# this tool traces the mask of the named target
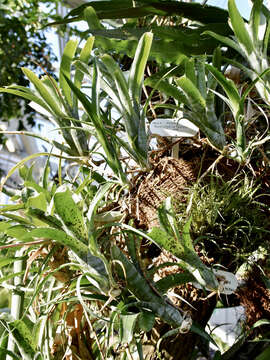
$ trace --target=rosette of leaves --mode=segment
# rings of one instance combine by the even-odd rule
[[[269,67],[268,52],[270,28],[270,12],[263,4],[263,0],[258,0],[254,1],[249,21],[247,24],[240,14],[237,8],[234,0],[228,0],[229,20],[229,24],[235,35],[230,37],[225,37],[211,31],[206,31],[205,34],[209,35],[238,52],[245,60],[248,63],[249,67],[244,66],[241,62],[237,62],[227,58],[225,60],[235,66],[242,70],[253,80],[257,79],[259,77],[255,85],[262,99],[268,104],[270,103],[269,86],[269,74],[265,72]]]
[[[175,104],[175,109],[183,109],[183,116],[195,124],[205,134],[211,145],[222,152],[226,144],[222,118],[217,115],[216,108],[216,101],[214,92],[217,86],[217,81],[208,70],[206,61],[206,57],[189,58],[183,55],[181,65],[181,71],[183,75],[180,77],[174,75],[173,69],[164,74],[162,72],[146,79],[145,84],[159,90],[167,96],[172,98]],[[217,49],[214,54],[213,61],[214,65],[218,68],[220,67],[220,51]],[[173,76],[173,81],[169,78]]]
[[[144,73],[150,50],[152,41],[152,34],[146,32],[141,38],[138,44],[133,62],[131,67],[129,76],[127,81],[119,66],[111,56],[107,55],[102,56],[101,61],[95,62],[93,72],[80,61],[76,62],[77,68],[91,80],[92,84],[92,102],[89,101],[86,95],[79,90],[76,85],[67,79],[69,85],[72,90],[85,109],[87,115],[91,120],[96,130],[97,136],[105,152],[107,159],[113,156],[118,160],[117,142],[120,148],[124,149],[135,162],[143,169],[148,169],[148,139],[146,129],[146,120],[144,112],[141,105],[141,96],[144,77]],[[107,98],[120,116],[119,122],[123,124],[127,141],[113,132],[106,129],[106,120],[99,105],[99,101],[100,88],[107,94]],[[112,140],[112,146],[108,145],[111,138]],[[111,168],[115,171],[116,166],[112,167],[108,161]],[[116,164],[119,169],[121,164]]]

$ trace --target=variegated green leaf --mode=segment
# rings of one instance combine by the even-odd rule
[[[48,106],[47,106],[46,102],[41,99],[41,98],[37,96],[33,93],[26,92],[21,90],[19,90],[9,87],[5,88],[0,88],[0,93],[7,93],[18,96],[27,100],[32,101],[40,106],[46,110],[44,111],[50,112],[48,113],[52,112],[53,113],[50,107]]]
[[[183,229],[183,233],[181,236],[176,226],[174,214],[169,202],[158,209],[159,220],[163,229],[153,228],[149,234],[149,235],[160,247],[165,249],[174,255],[179,259],[179,262],[183,268],[191,273],[194,278],[202,285],[207,286],[212,289],[217,289],[218,283],[214,274],[205,264],[204,265],[195,251],[193,246],[189,231],[191,223],[191,219],[187,221]]]
[[[228,46],[232,48],[238,52],[244,55],[244,53],[241,48],[236,41],[233,40],[228,37],[223,36],[216,33],[212,31],[207,30],[201,35],[209,35],[217,40],[222,43],[223,43]]]
[[[25,323],[21,320],[16,320],[9,314],[5,313],[1,313],[0,317],[0,321],[2,321],[7,324],[7,326],[10,332],[11,332],[17,346],[18,346],[22,359],[27,360],[32,360],[35,356],[36,352],[35,345],[33,341],[32,333]],[[36,360],[40,360],[42,359],[39,355]]]
[[[248,57],[254,50],[254,46],[251,39],[249,34],[246,28],[245,23],[236,6],[235,1],[236,0],[229,0],[228,3],[228,7],[230,18],[231,24],[234,32],[239,42],[243,47]]]
[[[79,61],[84,64],[87,65],[91,57],[91,54],[95,38],[93,37],[89,37],[86,42],[84,46],[81,51],[79,58]],[[79,89],[81,88],[81,84],[84,76],[83,72],[81,72],[77,67],[75,71],[74,81],[74,85]]]
[[[53,97],[46,87],[38,77],[30,70],[26,68],[22,68],[22,70],[32,84],[33,84],[43,100],[48,105],[55,115],[61,117],[66,116],[63,113],[61,109],[61,104],[59,98],[55,97]]]
[[[76,40],[69,40],[65,47],[62,57],[60,67],[60,76],[59,78],[60,86],[63,92],[65,98],[67,102],[72,107],[72,103],[71,90],[66,81],[66,78],[70,79],[71,68],[71,64],[76,51],[78,45],[78,41]]]
[[[88,247],[81,241],[77,239],[66,234],[64,231],[47,227],[48,228],[39,228],[29,231],[27,235],[22,237],[22,240],[26,239],[26,237],[30,236],[36,238],[42,238],[49,239],[53,241],[55,241],[65,246],[66,246],[72,250],[79,256],[83,258],[86,258],[88,251]]]
[[[188,99],[191,107],[192,108],[199,113],[205,110],[206,105],[205,100],[202,96],[196,85],[187,77],[185,75],[180,78],[176,80],[177,85],[180,87]]]
[[[88,243],[88,234],[82,211],[72,197],[72,192],[65,186],[61,186],[57,191],[54,196],[54,203],[55,211],[69,230],[82,241],[86,244]]]
[[[131,97],[134,100],[139,104],[140,102],[142,86],[143,84],[145,67],[149,56],[152,42],[153,38],[153,33],[145,33],[141,38],[137,47],[134,59],[131,66],[130,73],[128,81],[128,86]]]
[[[267,22],[261,10],[262,10],[262,6],[263,0],[256,0],[253,4],[250,16],[250,27],[252,31],[253,41],[255,44],[255,46],[260,46],[263,40],[267,24]]]
[[[32,241],[33,239],[29,234],[28,236],[29,232],[27,231],[27,227],[24,225],[14,225],[6,230],[5,233],[9,236],[16,239],[25,241]]]
[[[232,111],[234,115],[235,118],[240,111],[242,113],[243,109],[240,108],[240,105],[241,99],[237,89],[236,86],[232,80],[228,79],[220,72],[214,67],[208,64],[204,65],[213,75],[223,88],[227,95],[230,101],[230,106]]]
[[[96,130],[98,140],[104,150],[106,156],[105,159],[108,164],[114,173],[120,180],[124,185],[128,182],[126,174],[124,174],[121,164],[118,157],[118,152],[117,145],[107,136],[107,132],[105,126],[104,128],[103,119],[96,113],[96,109],[92,103],[88,100],[87,96],[83,93],[66,77],[67,82],[75,95],[78,98],[92,122]]]
[[[113,77],[118,94],[121,104],[122,108],[122,112],[124,113],[126,112],[128,116],[132,115],[132,105],[131,100],[129,95],[128,86],[127,82],[122,72],[119,67],[111,56],[106,54],[107,55],[102,56],[102,60],[106,67],[109,72]],[[130,119],[126,116],[125,123],[127,132],[130,137],[133,138],[137,137],[137,130],[138,124],[128,120]]]
[[[134,331],[138,316],[139,316],[139,313],[135,314],[120,314],[120,342],[123,344],[129,344],[133,339],[134,335]]]
[[[44,193],[40,193],[40,194],[36,196],[32,196],[28,198],[26,206],[29,207],[37,209],[39,209],[45,212],[47,209],[47,202],[46,197]]]
[[[114,246],[112,248],[112,257],[113,259],[121,262],[123,264],[118,268],[124,273],[124,277],[126,281],[126,285],[129,290],[140,300],[140,304],[145,307],[152,310],[161,318],[165,321],[173,326],[179,326],[182,321],[182,317],[179,311],[174,307],[165,301],[162,296],[157,293],[152,289],[147,281],[138,271],[135,267],[125,256],[118,247]],[[122,267],[123,265],[124,271],[123,271]]]
[[[176,86],[171,84],[167,81],[165,80],[161,80],[157,81],[154,79],[148,78],[144,81],[146,85],[154,88],[160,91],[164,94],[173,98],[181,104],[189,105],[187,104],[189,104],[188,100],[182,91],[179,90]]]

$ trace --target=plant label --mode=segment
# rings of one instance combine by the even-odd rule
[[[233,273],[221,270],[215,269],[213,271],[219,283],[219,289],[220,293],[224,294],[229,295],[235,292],[236,288],[237,290],[238,282],[236,277]]]
[[[219,283],[219,286],[218,291],[222,294],[229,295],[233,293],[234,293],[238,286],[238,282],[236,277],[233,273],[222,270],[217,269],[213,269],[213,273],[214,273]],[[202,289],[201,285],[197,283],[193,283],[193,285],[197,288]],[[211,289],[210,289],[206,286],[207,290],[211,291]]]
[[[178,119],[174,118],[176,119],[156,119],[151,122],[150,127],[150,133],[158,135],[164,137],[191,137],[195,136],[198,132],[198,127],[188,120],[186,119]]]

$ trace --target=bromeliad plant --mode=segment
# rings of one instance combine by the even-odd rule
[[[21,268],[14,267],[15,273],[1,277],[2,286],[9,288],[8,280],[14,278],[16,282],[12,288],[17,290],[12,296],[13,311],[11,315],[5,314],[0,315],[0,323],[3,327],[0,352],[4,359],[6,355],[16,356],[15,346],[18,346],[20,356],[24,359],[36,359],[58,358],[63,350],[84,354],[82,358],[87,360],[91,355],[96,359],[108,359],[113,351],[117,353],[117,344],[127,345],[128,352],[140,353],[140,331],[151,331],[154,325],[156,316],[172,326],[181,328],[183,318],[181,314],[144,276],[140,267],[137,251],[140,237],[146,237],[151,240],[146,234],[127,225],[118,223],[122,215],[101,210],[108,205],[108,190],[113,194],[112,183],[105,182],[97,187],[91,184],[95,181],[105,181],[99,175],[85,170],[85,177],[72,184],[65,184],[57,188],[53,182],[49,181],[47,170],[40,183],[35,182],[29,168],[23,167],[20,171],[24,186],[14,197],[15,204],[2,207],[0,211],[3,218],[1,224],[2,243],[1,250],[7,251],[7,260],[1,263],[4,267],[21,261]],[[118,246],[113,245],[119,235],[114,235],[113,228],[119,226],[122,230],[122,236],[127,236],[130,260],[122,253]],[[86,327],[80,334],[81,341],[93,342],[92,345],[77,344],[70,328],[79,331],[75,321],[79,320]],[[56,281],[64,284],[65,290],[60,293]],[[12,249],[18,247],[22,249],[16,254],[12,254]],[[40,267],[32,267],[33,261],[39,261]],[[76,351],[68,342],[69,338],[74,347],[76,342]],[[33,329],[36,336],[30,341]],[[127,292],[122,282],[126,283]],[[38,298],[43,293],[45,297]],[[115,196],[110,196],[111,201]]]
[[[206,64],[207,69],[209,70],[225,92],[227,97],[219,93],[215,92],[229,107],[234,120],[235,128],[235,139],[230,139],[230,142],[228,142],[226,151],[223,151],[225,155],[232,158],[240,163],[244,164],[248,162],[255,147],[264,143],[269,140],[269,136],[264,132],[248,140],[247,131],[252,121],[252,119],[245,109],[245,103],[250,92],[254,87],[260,81],[260,77],[257,77],[245,90],[241,95],[235,84],[231,79],[227,79],[224,75],[213,66],[209,64]],[[261,75],[267,75],[270,69],[268,69]]]
[[[121,184],[128,184],[128,178],[119,159],[121,155],[121,148],[125,150],[132,159],[143,169],[149,169],[148,158],[148,142],[145,113],[141,106],[141,96],[144,77],[144,72],[151,46],[152,34],[146,33],[142,37],[139,42],[127,82],[123,73],[110,55],[104,55],[99,62],[95,60],[92,69],[88,66],[94,41],[92,37],[88,39],[75,64],[77,65],[73,81],[71,81],[71,65],[78,43],[72,39],[66,45],[60,67],[59,87],[54,79],[48,76],[38,79],[36,75],[26,69],[22,69],[34,86],[36,90],[31,90],[27,88],[13,86],[6,88],[1,88],[0,91],[14,94],[31,100],[31,104],[53,120],[59,127],[67,146],[53,140],[52,144],[63,152],[74,157],[79,162],[87,162],[90,156],[89,143],[89,135],[94,133],[103,150],[102,156]],[[102,101],[101,88],[107,93],[115,110],[119,112],[120,117],[119,124],[123,123],[127,141],[121,138],[115,124],[111,119],[108,112],[103,111],[100,102]],[[85,74],[91,78],[91,98],[81,90],[82,81]],[[78,106],[79,101],[85,111],[84,121],[80,119]]]
[[[183,117],[194,123],[206,136],[210,144],[219,151],[223,155],[233,159],[242,164],[246,164],[250,159],[251,154],[255,147],[263,144],[269,140],[269,136],[265,132],[248,139],[247,132],[252,120],[246,110],[246,104],[249,94],[262,78],[270,72],[268,68],[250,84],[246,87],[245,91],[241,94],[235,83],[230,79],[226,78],[224,74],[219,70],[220,66],[221,56],[220,50],[217,49],[213,57],[213,65],[206,62],[206,58],[199,58],[191,59],[183,58],[183,63],[182,65],[185,69],[185,74],[180,77],[174,77],[175,85],[164,79],[166,75],[161,78],[156,77],[146,79],[146,84],[161,91],[168,96],[173,96],[174,100],[176,104],[175,109],[182,108]],[[227,124],[222,115],[217,116],[216,111],[216,95],[218,95],[230,109],[234,122],[235,139],[231,137],[226,139],[225,129]],[[220,85],[227,97],[216,91],[217,85]]]
[[[19,87],[15,85],[0,89],[0,92],[12,93],[31,101],[32,106],[55,123],[59,128],[65,142],[64,145],[55,140],[51,141],[43,137],[28,132],[24,132],[25,135],[36,136],[49,143],[63,153],[69,155],[68,159],[82,163],[87,163],[90,158],[90,153],[93,152],[98,143],[95,142],[91,150],[89,142],[92,134],[95,134],[105,153],[105,159],[120,183],[127,184],[127,179],[123,171],[121,163],[119,161],[119,147],[114,137],[108,137],[106,126],[110,124],[109,118],[100,113],[99,101],[99,95],[98,90],[94,85],[93,87],[91,104],[87,99],[87,95],[83,95],[84,103],[83,104],[87,103],[88,115],[85,120],[81,120],[77,94],[82,94],[80,90],[84,76],[82,72],[78,69],[73,72],[73,77],[71,65],[78,45],[78,41],[70,40],[65,47],[60,67],[59,86],[55,80],[50,76],[44,76],[40,79],[28,69],[22,69],[25,74],[29,79],[34,87],[34,90],[23,87]],[[81,64],[88,64],[91,57],[91,53],[94,41],[94,38],[89,38],[86,42],[78,57]],[[74,94],[71,90],[70,83],[75,92]],[[71,83],[71,76],[74,83]]]
[[[252,9],[249,22],[245,23],[238,10],[235,3],[235,0],[228,0],[228,6],[230,18],[229,23],[234,33],[234,37],[232,38],[222,36],[210,31],[206,31],[205,34],[212,36],[227,46],[237,51],[245,60],[248,63],[249,67],[245,67],[242,63],[234,61],[230,59],[225,59],[230,63],[240,68],[253,80],[259,78],[256,83],[256,87],[262,99],[268,104],[270,100],[269,78],[269,74],[265,72],[269,67],[268,52],[270,29],[270,14],[268,9],[263,4],[263,0],[255,0]]]
[[[77,69],[90,78],[92,82],[93,95],[92,98],[97,106],[97,115],[100,116],[99,99],[100,87],[109,96],[109,100],[112,106],[118,113],[120,117],[119,123],[123,123],[128,142],[120,139],[119,135],[109,133],[101,122],[99,125],[93,120],[97,133],[102,132],[106,132],[111,136],[117,136],[117,140],[120,145],[139,166],[142,169],[149,169],[148,158],[148,142],[145,113],[142,108],[141,99],[145,68],[150,51],[153,35],[150,33],[145,33],[141,38],[138,44],[133,62],[127,80],[124,74],[115,61],[110,55],[105,55],[101,57],[100,61],[95,61],[94,66],[93,75],[89,68],[80,61],[76,61]],[[76,89],[76,84],[68,81],[71,88],[83,105],[90,119],[92,118],[91,104],[87,100],[84,94]],[[94,92],[96,95],[96,100],[94,97]],[[98,132],[98,126],[100,127]]]
[[[182,234],[180,234],[172,204],[172,200],[169,196],[163,205],[158,210],[159,220],[161,228],[152,228],[150,235],[159,246],[174,255],[179,259],[181,267],[189,272],[200,285],[218,291],[218,282],[213,272],[201,261],[194,248],[190,234],[190,230],[191,218],[188,220],[183,228]]]
[[[141,38],[139,42],[131,68],[129,74],[127,81],[122,71],[112,58],[110,55],[103,55],[101,59],[108,71],[102,71],[104,82],[104,89],[110,97],[112,103],[120,113],[123,119],[131,150],[129,152],[134,154],[134,160],[139,164],[142,169],[149,167],[148,162],[148,139],[147,137],[145,111],[142,111],[141,105],[142,85],[143,87],[145,69],[151,47],[153,36],[151,33],[145,33]]]
[[[171,84],[168,80],[165,80],[166,74],[156,81],[157,76],[146,79],[146,84],[158,89],[168,96],[173,96],[176,106],[183,111],[183,116],[195,124],[206,136],[212,146],[222,151],[226,144],[225,136],[222,121],[221,119],[217,117],[215,109],[215,96],[213,91],[216,89],[217,83],[214,77],[210,73],[206,71],[206,58],[202,56],[202,57],[188,59],[187,57],[183,57],[182,64],[184,71],[184,75],[180,77],[175,77],[175,84]],[[216,49],[213,63],[219,68],[219,51]],[[166,75],[170,77],[170,72]]]
[[[174,103],[162,105],[176,112],[182,109],[183,115],[198,126],[218,153],[232,157],[232,151],[236,149],[236,159],[243,164],[250,155],[249,151],[257,143],[248,140],[245,113],[245,101],[251,88],[266,79],[267,72],[257,75],[253,82],[241,96],[234,84],[223,76],[220,70],[220,51],[216,49],[211,66],[204,55],[190,58],[182,54],[179,68],[169,67],[157,81],[158,74],[144,82],[145,70],[156,37],[147,31],[140,39],[127,77],[115,59],[108,54],[92,55],[94,38],[89,38],[81,51],[77,50],[77,42],[72,40],[67,43],[60,68],[59,84],[48,75],[40,79],[27,69],[22,69],[35,88],[27,89],[15,85],[0,90],[22,96],[39,106],[57,125],[63,136],[64,144],[55,141],[51,144],[63,153],[57,156],[77,161],[78,175],[72,180],[61,176],[61,163],[59,167],[58,183],[49,179],[49,160],[41,180],[36,182],[28,168],[22,166],[26,159],[12,169],[8,176],[19,168],[22,180],[22,189],[17,189],[11,198],[14,203],[0,208],[1,249],[6,257],[0,260],[2,283],[6,289],[16,290],[11,299],[17,311],[9,315],[0,315],[1,333],[0,357],[46,360],[78,356],[82,359],[148,359],[145,355],[150,340],[159,334],[162,340],[154,343],[149,359],[170,358],[166,344],[166,339],[173,335],[170,351],[177,344],[182,348],[185,340],[190,350],[196,349],[199,343],[190,333],[186,339],[184,333],[190,330],[198,334],[208,342],[212,340],[201,327],[194,323],[181,302],[173,304],[168,292],[171,288],[192,289],[190,295],[195,293],[193,306],[200,304],[205,314],[203,328],[222,293],[221,281],[209,264],[218,263],[222,256],[214,256],[213,260],[201,255],[200,250],[206,251],[196,225],[210,205],[207,201],[201,202],[202,209],[198,209],[201,194],[208,194],[208,187],[203,188],[190,198],[190,207],[186,203],[186,187],[190,185],[185,179],[194,169],[184,168],[186,159],[162,159],[150,169],[146,114],[151,97],[142,105],[142,89],[144,84],[165,96],[169,96]],[[151,229],[148,221],[141,225],[137,210],[141,212],[138,193],[148,190],[147,199],[151,198],[153,186],[166,193],[167,189],[158,187],[162,178],[172,176],[173,171],[184,179],[174,193],[183,192],[182,214],[175,215],[172,205],[177,195],[167,198],[163,204],[155,204],[160,226]],[[234,119],[235,140],[226,139],[226,121],[221,120],[221,111],[216,109],[217,84],[221,85],[227,97],[221,94],[222,99],[226,102]],[[89,6],[82,12],[90,26],[100,27],[99,19]],[[222,236],[235,221],[224,224],[225,219],[218,207],[217,212],[221,223],[220,246],[217,251],[223,246]],[[162,276],[158,281],[154,275],[170,265],[182,271]],[[168,252],[173,262],[155,266],[155,256],[159,259]],[[227,217],[231,216],[231,197],[228,196],[225,206]],[[104,170],[97,166],[105,162],[112,174],[101,176]],[[136,161],[135,169],[128,166],[126,159]],[[210,194],[220,194],[214,185]],[[216,201],[221,207],[223,192]],[[240,188],[226,190],[231,194]],[[209,298],[208,289],[216,296]],[[257,19],[256,15],[257,3],[252,16]],[[15,274],[9,272],[14,264]],[[256,243],[249,248],[256,251]],[[89,79],[84,87],[84,76]],[[31,331],[37,335],[31,340]],[[247,230],[246,221],[241,229]],[[202,155],[204,145],[198,151]],[[23,250],[14,253],[13,248]],[[231,358],[228,353],[223,359]],[[231,12],[234,3],[230,1]],[[223,358],[217,351],[217,358]],[[172,74],[173,80],[167,81]],[[94,158],[98,154],[101,160]]]

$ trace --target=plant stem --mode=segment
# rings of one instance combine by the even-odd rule
[[[20,291],[14,291],[12,292],[10,309],[11,307],[10,313],[14,320],[18,320],[21,316],[23,311],[24,295],[24,293]],[[23,271],[24,265],[24,260],[21,259],[14,262],[13,270],[14,268],[14,273],[18,273]],[[9,351],[14,352],[16,343],[12,334],[11,332],[9,335],[7,349]],[[18,286],[23,285],[23,279],[21,274],[20,276],[18,276],[14,277],[14,286]],[[17,257],[21,258],[22,257],[25,250],[26,249],[22,248],[18,250],[17,250],[15,254],[16,259]],[[7,355],[6,360],[13,360],[12,356]]]
[[[47,240],[39,240],[30,242],[23,243],[19,243],[11,244],[0,246],[0,250],[1,250],[14,247],[29,246],[39,244],[49,243],[49,241]]]

